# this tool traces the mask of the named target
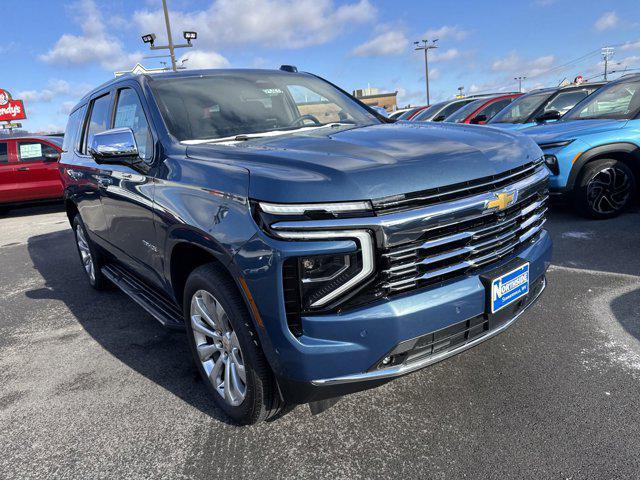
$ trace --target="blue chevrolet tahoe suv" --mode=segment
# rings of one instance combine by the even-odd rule
[[[545,154],[546,161],[552,173],[550,181],[551,193],[569,199],[579,212],[590,218],[609,218],[617,215],[625,209],[636,195],[637,178],[640,173],[640,74],[626,76],[609,84],[579,103],[559,121],[553,124],[529,128],[522,132],[537,142]]]
[[[185,329],[193,358],[216,404],[237,422],[246,424],[272,417],[291,405],[307,403],[316,414],[343,395],[376,386],[470,348],[507,328],[543,292],[552,241],[544,229],[549,173],[537,144],[523,136],[469,126],[397,123],[381,116],[328,81],[288,70],[214,70],[120,77],[92,91],[71,112],[61,161],[67,210],[83,266],[91,285],[99,289],[112,282],[166,326]]]

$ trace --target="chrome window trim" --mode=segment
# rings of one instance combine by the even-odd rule
[[[351,288],[357,285],[373,273],[375,269],[374,260],[374,248],[372,236],[365,230],[341,230],[339,231],[318,231],[300,232],[290,231],[277,233],[278,236],[285,239],[294,240],[312,241],[317,240],[335,240],[347,238],[357,240],[361,248],[362,262],[362,268],[360,272],[351,279],[332,292],[316,301],[310,306],[315,307],[321,307],[326,305],[346,292]]]

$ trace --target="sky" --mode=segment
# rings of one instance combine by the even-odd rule
[[[462,0],[454,1],[417,0],[168,0],[175,43],[182,40],[182,30],[196,30],[199,36],[191,49],[176,50],[186,68],[276,68],[283,64],[296,65],[299,70],[316,73],[349,91],[369,86],[398,93],[399,106],[425,104],[424,54],[414,50],[413,41],[438,39],[438,49],[429,51],[431,103],[453,97],[461,85],[467,93],[517,90],[516,76],[525,76],[524,89],[555,85],[578,75],[589,78],[603,73],[601,47],[615,46],[609,69],[619,72],[613,78],[640,66],[640,5],[638,0],[603,0],[595,1],[555,0]],[[89,90],[113,77],[113,71],[131,69],[138,61],[147,67],[161,67],[166,58],[143,58],[163,52],[150,52],[139,36],[155,32],[157,45],[167,41],[160,0],[4,0],[3,33],[0,43],[3,64],[0,87],[24,102],[28,118],[22,126],[33,132],[63,131],[69,110]]]

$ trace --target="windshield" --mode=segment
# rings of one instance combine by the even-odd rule
[[[459,109],[452,114],[447,117],[444,121],[449,122],[461,123],[471,114],[485,103],[488,99],[482,99],[471,102]]]
[[[177,77],[153,80],[151,84],[161,112],[169,131],[180,141],[195,140],[212,140],[238,136],[322,126],[337,123],[357,125],[367,125],[381,122],[374,116],[343,93],[328,83],[315,77],[288,73],[262,72],[230,72],[196,77]]]
[[[442,102],[430,106],[423,110],[415,116],[412,120],[415,121],[424,121],[428,120],[438,112],[446,105],[450,102]]]
[[[544,92],[533,93],[522,96],[515,100],[506,108],[497,114],[489,123],[524,123],[534,111],[540,107],[554,92],[546,91]]]
[[[413,108],[409,110],[404,112],[396,118],[399,120],[406,120],[414,114],[415,114],[416,110],[422,107],[416,107],[418,108]]]
[[[597,119],[629,119],[635,117],[640,110],[640,81],[636,79],[635,81],[631,81],[612,84],[603,88],[585,99],[577,105],[563,117],[563,120]]]

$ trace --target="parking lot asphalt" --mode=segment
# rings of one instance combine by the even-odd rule
[[[55,478],[259,478],[497,478],[613,479],[638,478],[640,472],[640,210],[610,221],[588,221],[555,207],[547,224],[555,242],[554,261],[548,275],[549,285],[540,302],[503,334],[456,357],[373,390],[345,397],[335,407],[314,418],[304,406],[273,422],[241,428],[230,425],[208,399],[189,356],[183,332],[168,331],[117,290],[95,293],[84,279],[65,214],[56,206],[18,210],[0,220],[0,479]]]

